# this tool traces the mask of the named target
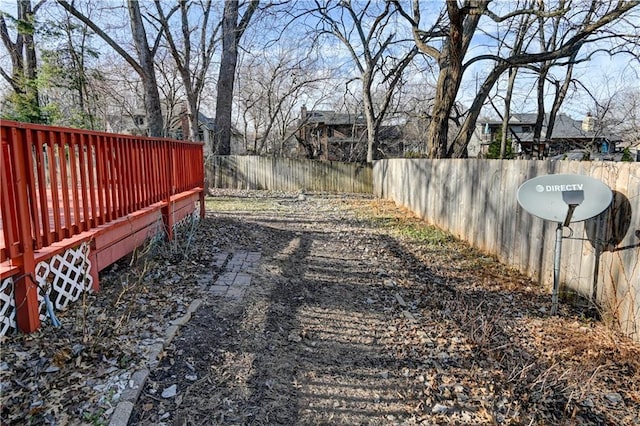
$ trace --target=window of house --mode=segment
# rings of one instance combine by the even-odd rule
[[[522,133],[528,133],[532,131],[531,126],[522,126]]]
[[[144,117],[142,116],[136,116],[135,115],[134,120],[135,125],[140,126],[144,125]]]

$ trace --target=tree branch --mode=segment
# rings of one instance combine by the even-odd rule
[[[115,41],[90,19],[65,0],[57,0],[58,3],[66,10],[90,28],[108,44],[113,49],[124,58],[126,62],[130,64],[139,75],[143,75],[144,72],[140,64],[130,55]]]

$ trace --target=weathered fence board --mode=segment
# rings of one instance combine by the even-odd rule
[[[207,172],[207,179],[209,187],[224,188],[293,191],[334,192],[357,193],[372,193],[372,171],[371,166],[353,163],[328,162],[271,157],[249,156],[214,156],[209,159],[206,166]]]
[[[623,332],[640,341],[640,165],[636,163],[526,161],[522,160],[443,160],[395,159],[376,161],[373,170],[374,194],[382,198],[390,199],[413,210],[419,217],[452,233],[484,251],[495,255],[503,262],[514,266],[542,284],[551,287],[553,280],[553,254],[556,224],[544,221],[525,212],[517,203],[517,190],[523,182],[536,176],[554,173],[566,173],[588,175],[604,181],[614,192],[614,200],[610,208],[595,218],[571,224],[572,238],[563,239],[561,278],[565,292],[590,298],[593,292],[600,306],[614,318]]]

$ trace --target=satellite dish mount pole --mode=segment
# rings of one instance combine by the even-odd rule
[[[562,246],[563,230],[563,223],[558,222],[556,230],[556,235],[554,253],[554,277],[553,281],[552,302],[551,314],[556,316],[558,309],[558,297],[560,278],[561,250]]]
[[[564,222],[557,222],[554,259],[554,274],[552,298],[552,303],[551,314],[556,316],[558,309],[558,297],[560,281],[560,274],[561,256],[563,233],[563,228],[569,226],[575,209],[579,205],[584,201],[584,192],[581,190],[577,190],[573,191],[562,191],[562,200],[568,205],[567,213]]]

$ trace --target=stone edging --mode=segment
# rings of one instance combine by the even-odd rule
[[[199,309],[202,304],[202,299],[195,299],[189,306],[186,312],[183,316],[172,321],[165,333],[165,338],[163,343],[157,343],[152,346],[150,352],[147,362],[147,367],[136,371],[131,377],[128,387],[123,391],[119,401],[109,421],[109,426],[120,426],[127,425],[133,409],[150,373],[159,363],[159,357],[162,351],[167,348],[175,336],[176,336],[180,326],[184,326],[190,320],[193,313]]]

